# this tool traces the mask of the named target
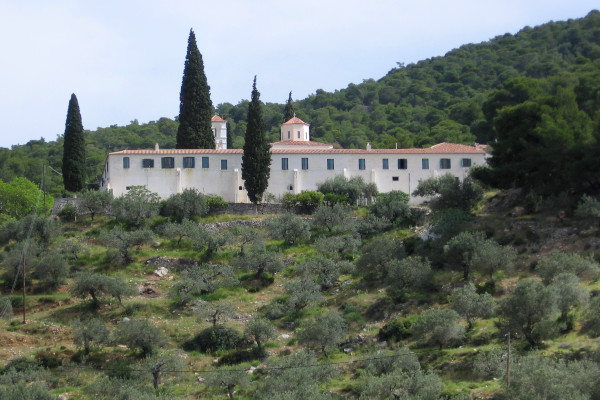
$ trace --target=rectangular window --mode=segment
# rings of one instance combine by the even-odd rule
[[[398,169],[407,169],[407,159],[398,159]]]
[[[399,177],[395,176],[391,178],[393,179],[391,180],[395,181],[399,181]]]
[[[142,162],[142,167],[145,168],[154,168],[154,159],[143,159]]]
[[[425,170],[429,169],[429,159],[425,158],[423,158],[422,161],[422,169]]]
[[[209,157],[205,156],[203,156],[202,159],[202,168],[206,169],[209,168]]]
[[[451,160],[447,158],[444,158],[440,159],[440,168],[443,169],[450,169],[451,167]]]
[[[365,159],[361,159],[357,160],[359,161],[359,170],[365,170],[366,166]]]
[[[161,167],[164,169],[174,168],[174,157],[162,157],[161,160]]]
[[[221,170],[227,170],[227,160],[221,160]]]
[[[471,167],[471,159],[469,158],[462,158],[461,161],[461,167]]]
[[[303,170],[308,170],[309,168],[308,158],[302,158],[301,161],[301,166]]]
[[[288,158],[282,158],[282,170],[288,170]]]
[[[183,157],[183,168],[195,168],[195,157]]]
[[[290,136],[291,134],[289,130],[287,133],[287,134],[288,139],[292,138]]]
[[[130,158],[128,157],[123,157],[123,168],[126,169],[130,168]]]
[[[327,159],[327,169],[329,170],[333,170],[334,168],[334,159]]]
[[[297,138],[300,139],[300,131],[298,131],[297,134]]]
[[[385,170],[389,169],[389,161],[390,160],[386,159],[381,160],[383,161],[383,169]]]

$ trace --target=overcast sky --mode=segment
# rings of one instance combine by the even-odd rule
[[[42,137],[52,141],[63,132],[70,93],[78,96],[84,128],[90,130],[115,124],[124,125],[135,119],[141,123],[165,117],[173,118],[179,113],[179,94],[189,31],[193,27],[204,64],[214,106],[224,102],[236,103],[249,98],[254,74],[263,101],[284,103],[292,90],[294,99],[302,99],[320,89],[331,91],[371,78],[380,79],[400,61],[406,64],[441,55],[465,43],[478,43],[508,32],[514,34],[525,26],[534,26],[547,22],[583,17],[594,8],[600,8],[599,0],[412,0],[305,0],[298,1],[274,0],[72,0],[0,0],[0,148]]]

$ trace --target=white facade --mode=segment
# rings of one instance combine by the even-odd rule
[[[446,143],[441,143],[425,149],[372,149],[368,144],[366,149],[333,149],[332,145],[310,141],[309,125],[295,116],[281,126],[281,141],[271,144],[271,163],[269,183],[266,192],[280,198],[286,193],[296,194],[308,190],[316,190],[318,184],[339,175],[349,178],[360,176],[367,183],[375,183],[381,193],[397,190],[410,194],[412,204],[424,200],[411,195],[420,180],[449,173],[463,180],[471,166],[486,164],[485,151],[480,147]],[[154,150],[126,150],[108,154],[101,183],[101,190],[112,190],[115,198],[125,194],[131,186],[144,186],[164,199],[187,188],[194,188],[203,193],[221,196],[226,202],[245,203],[249,201],[241,174],[243,149],[226,149],[226,121],[215,115],[211,120],[217,149],[159,149],[158,143]]]
[[[279,148],[276,142],[271,149],[272,158],[270,177],[267,192],[279,197],[288,192],[296,194],[304,190],[316,190],[318,184],[337,175],[343,175],[348,178],[360,176],[368,183],[375,183],[381,193],[399,189],[410,194],[416,189],[419,180],[450,173],[462,180],[466,177],[469,166],[485,164],[485,152],[477,147],[444,143],[424,149],[334,149],[308,145],[295,148]],[[108,154],[102,181],[102,188],[112,190],[115,198],[125,194],[131,186],[142,186],[164,198],[188,188],[195,188],[205,194],[220,195],[226,202],[249,202],[241,175],[242,149],[221,150],[207,149],[155,149],[151,150],[126,150]],[[418,203],[421,199],[411,197],[411,203]]]

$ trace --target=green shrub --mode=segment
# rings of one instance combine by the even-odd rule
[[[62,363],[60,358],[55,354],[47,352],[39,352],[36,356],[37,364],[44,368],[53,369],[59,367]]]
[[[207,328],[203,330],[190,340],[185,342],[183,345],[184,350],[190,351],[197,350],[206,353],[213,353],[219,350],[228,350],[235,349],[242,339],[242,335],[234,329],[227,327],[218,325],[216,326]]]
[[[297,206],[301,212],[308,213],[313,213],[316,209],[323,201],[324,196],[322,193],[314,191],[303,191],[296,195]]]
[[[222,210],[227,209],[228,205],[228,203],[224,201],[222,197],[221,196],[211,195],[207,195],[206,198],[206,205],[208,208],[208,213],[216,212]]]
[[[61,211],[57,214],[62,221],[75,221],[78,213],[77,212],[76,208],[72,205],[68,204],[60,210]]]
[[[381,341],[397,341],[409,338],[411,335],[411,329],[418,317],[417,315],[410,315],[410,316],[399,318],[390,322],[386,324],[379,330],[378,335],[378,339]]]

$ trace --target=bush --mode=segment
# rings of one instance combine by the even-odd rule
[[[430,205],[432,209],[437,210],[452,208],[460,209],[466,212],[470,212],[483,197],[483,190],[479,184],[471,178],[468,177],[461,181],[451,174],[447,174],[440,177],[434,177],[423,180],[419,182],[417,189],[413,192],[413,196],[427,197],[430,198]]]
[[[290,213],[285,213],[278,217],[271,219],[268,224],[273,236],[279,238],[283,238],[287,245],[292,246],[298,242],[310,239],[310,233],[308,225],[304,220]]]
[[[378,194],[374,203],[370,207],[370,213],[377,217],[385,218],[393,223],[399,222],[411,219],[411,211],[408,205],[410,197],[408,194],[401,191],[394,190],[388,193]]]
[[[62,221],[75,221],[77,216],[78,215],[77,210],[73,205],[68,204],[60,210],[60,211],[57,215],[59,216]]]
[[[234,329],[225,326],[217,325],[217,326],[206,328],[196,335],[193,339],[186,341],[183,345],[184,350],[191,351],[197,350],[206,353],[213,353],[219,350],[229,350],[237,348],[242,338],[242,335]]]
[[[269,354],[262,348],[254,348],[250,349],[236,350],[234,352],[224,355],[219,359],[217,364],[220,366],[223,365],[232,365],[239,364],[243,362],[249,362],[254,360],[266,358]]]
[[[61,359],[55,354],[46,352],[39,352],[35,357],[37,361],[38,365],[39,365],[43,368],[52,369],[59,367],[62,363]]]
[[[222,197],[214,195],[207,195],[206,197],[205,195],[206,205],[208,209],[208,213],[211,213],[226,209],[228,207],[228,203],[224,201]]]
[[[142,186],[132,186],[126,194],[114,200],[112,206],[112,212],[117,220],[126,224],[131,227],[136,228],[140,227],[146,223],[146,221],[158,215],[160,203],[159,196],[155,193],[151,192]]]
[[[325,194],[325,202],[332,204],[337,203],[344,203],[343,199],[347,199],[347,203],[354,205],[361,199],[369,201],[377,195],[377,189],[375,184],[366,184],[362,177],[354,177],[349,179],[342,175],[338,175],[333,178],[317,184],[318,191]]]
[[[378,337],[379,341],[390,341],[392,340],[397,341],[409,338],[411,335],[411,329],[419,317],[416,315],[409,315],[409,316],[396,319],[387,323],[380,329],[378,333]]]
[[[145,320],[136,320],[122,321],[114,332],[115,342],[117,343],[125,345],[132,349],[140,349],[142,356],[145,356],[154,353],[157,347],[162,347],[166,344],[167,340],[163,333],[153,324],[149,321],[144,319]]]
[[[208,210],[207,202],[205,196],[197,190],[192,188],[188,188],[179,193],[173,194],[165,201],[161,209],[161,215],[168,217],[177,222],[180,222],[185,219],[190,219],[195,216],[203,216],[207,214]]]
[[[294,210],[300,212],[309,214],[313,213],[318,206],[322,204],[324,198],[323,194],[318,192],[312,191],[302,191],[300,194],[285,193],[282,199],[283,204],[287,207],[288,210]]]

